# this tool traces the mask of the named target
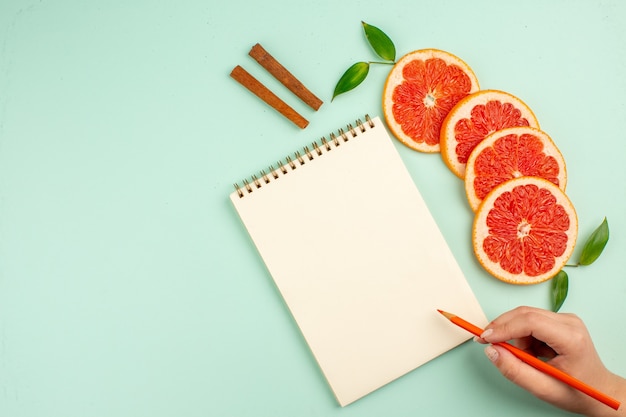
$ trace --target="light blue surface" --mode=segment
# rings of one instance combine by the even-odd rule
[[[607,367],[626,376],[621,319],[625,313],[626,187],[624,117],[626,113],[626,2],[620,1],[358,1],[242,1],[6,1],[0,3],[0,415],[9,417],[162,416],[340,416],[565,415],[505,381],[488,362],[477,344],[467,343],[342,410],[336,403],[228,199],[232,185],[290,153],[365,114],[381,115],[381,90],[389,67],[373,67],[363,86],[330,102],[335,81],[353,61],[376,59],[362,35],[360,20],[379,26],[394,40],[399,55],[425,47],[444,49],[460,56],[474,69],[483,88],[496,88],[515,94],[528,103],[561,150],[568,164],[568,194],[578,210],[581,241],[607,216],[612,237],[603,256],[591,267],[569,270],[571,289],[563,310],[577,313],[586,321]],[[529,287],[510,286],[489,277],[474,260],[469,239],[472,217],[460,181],[449,172],[438,155],[419,154],[397,143],[400,152],[489,318],[520,304],[548,307],[548,283]],[[258,41],[326,102],[316,113],[293,97],[246,54]],[[234,82],[228,74],[239,63],[311,120],[302,132]],[[298,233],[306,233],[306,225],[293,225]]]

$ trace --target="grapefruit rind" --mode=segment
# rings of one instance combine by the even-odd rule
[[[528,122],[530,127],[540,128],[538,120],[529,106],[517,97],[509,93],[503,91],[491,89],[492,90],[482,90],[467,96],[458,102],[450,111],[444,120],[442,124],[440,136],[440,150],[444,162],[453,173],[458,177],[463,179],[465,175],[465,169],[466,163],[459,161],[456,148],[458,144],[455,133],[455,129],[458,122],[463,119],[471,119],[472,110],[477,106],[486,104],[491,101],[499,101],[502,103],[510,103],[521,112],[521,117],[525,118]],[[502,126],[500,129],[489,131],[485,137],[494,132],[511,126]]]
[[[575,209],[572,203],[564,192],[550,181],[537,177],[520,177],[506,182],[494,188],[481,203],[477,211],[474,219],[472,237],[475,256],[484,269],[494,277],[505,282],[518,285],[528,285],[540,283],[548,280],[555,276],[571,257],[576,243],[578,228],[578,221]],[[534,185],[541,189],[549,191],[555,198],[554,206],[560,205],[568,215],[569,222],[566,230],[560,230],[567,235],[567,243],[562,253],[554,258],[554,264],[548,271],[532,276],[525,273],[512,273],[503,269],[499,262],[492,261],[483,247],[483,243],[490,234],[490,229],[487,225],[487,217],[492,210],[495,202],[499,197],[519,186]],[[527,210],[537,212],[538,207],[534,205]],[[542,247],[550,246],[550,242],[545,242]],[[532,231],[532,224],[529,229]]]
[[[435,153],[440,151],[440,144],[429,145],[423,138],[414,138],[405,133],[401,124],[395,118],[393,112],[394,100],[393,98],[395,89],[404,82],[403,71],[404,67],[409,63],[416,60],[421,60],[425,61],[429,59],[436,58],[442,59],[448,65],[456,65],[467,75],[470,81],[470,88],[466,94],[470,94],[480,90],[478,80],[472,69],[460,58],[448,52],[441,50],[429,48],[430,49],[421,49],[408,53],[395,63],[386,79],[383,91],[383,98],[382,102],[383,112],[388,126],[393,135],[402,143],[410,148],[420,152],[431,153]],[[438,137],[441,127],[441,121],[435,128],[434,134]]]
[[[567,179],[566,163],[560,151],[548,134],[538,129],[530,127],[514,127],[502,129],[489,135],[474,148],[467,161],[464,182],[465,180],[465,190],[468,202],[474,213],[482,201],[482,197],[476,194],[475,181],[477,177],[487,178],[491,175],[480,175],[476,173],[475,164],[478,157],[488,148],[493,148],[495,143],[501,139],[511,135],[517,136],[518,144],[520,139],[531,135],[541,141],[543,145],[542,153],[544,157],[553,158],[559,169],[556,175],[557,184],[561,190],[565,191],[566,187]],[[535,173],[515,171],[511,172],[496,171],[493,168],[490,182],[494,184],[494,187],[508,180],[523,176],[541,176]],[[510,154],[511,158],[517,158],[517,152],[518,148]],[[511,167],[519,167],[515,160]],[[532,168],[536,171],[539,160]]]

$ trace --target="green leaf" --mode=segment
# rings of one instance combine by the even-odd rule
[[[395,59],[396,52],[394,44],[388,36],[383,31],[376,27],[363,22],[362,21],[363,28],[367,39],[377,55],[383,59],[389,61],[394,61]]]
[[[584,246],[579,261],[579,265],[590,265],[598,258],[604,249],[609,239],[609,228],[606,216],[603,221],[590,236]]]
[[[369,63],[365,62],[358,62],[354,64],[343,74],[335,87],[333,95],[331,101],[337,96],[353,89],[363,82],[367,75],[369,71]]]
[[[568,290],[568,276],[565,271],[561,270],[551,279],[551,297],[552,311],[558,312],[565,300],[567,296]]]

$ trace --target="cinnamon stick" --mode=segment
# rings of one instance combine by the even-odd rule
[[[302,116],[272,92],[259,81],[239,65],[237,65],[229,75],[250,91],[303,130],[310,123]]]
[[[250,50],[249,55],[254,59],[292,92],[308,105],[316,111],[324,103],[307,88],[291,73],[260,45],[258,43]]]

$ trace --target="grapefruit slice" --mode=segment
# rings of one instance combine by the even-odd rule
[[[383,112],[390,130],[399,141],[412,149],[423,152],[440,152],[440,131],[443,120],[455,104],[469,94],[479,90],[478,80],[469,66],[459,58],[447,52],[435,49],[423,49],[409,53],[401,58],[393,67],[386,80],[383,93]]]
[[[451,171],[460,178],[464,178],[465,172],[465,166],[471,152],[477,144],[490,134],[505,128],[519,126],[527,126],[539,128],[539,124],[533,112],[523,101],[511,94],[497,90],[483,90],[470,95],[459,101],[444,119],[441,130],[441,151],[444,161]]]
[[[465,181],[465,188],[468,201],[472,210],[476,211],[480,203],[494,187],[508,180],[522,176],[533,176],[545,178],[556,185],[564,191],[567,179],[565,160],[557,147],[546,132],[530,127],[514,127],[497,131],[489,135],[477,145],[471,153],[466,164]]]
[[[572,203],[561,189],[546,179],[535,177],[520,177],[503,183],[493,189],[482,202],[476,213],[473,225],[473,248],[478,261],[491,275],[505,282],[521,285],[543,282],[553,277],[565,264],[573,252],[577,236],[578,225],[576,212]]]

